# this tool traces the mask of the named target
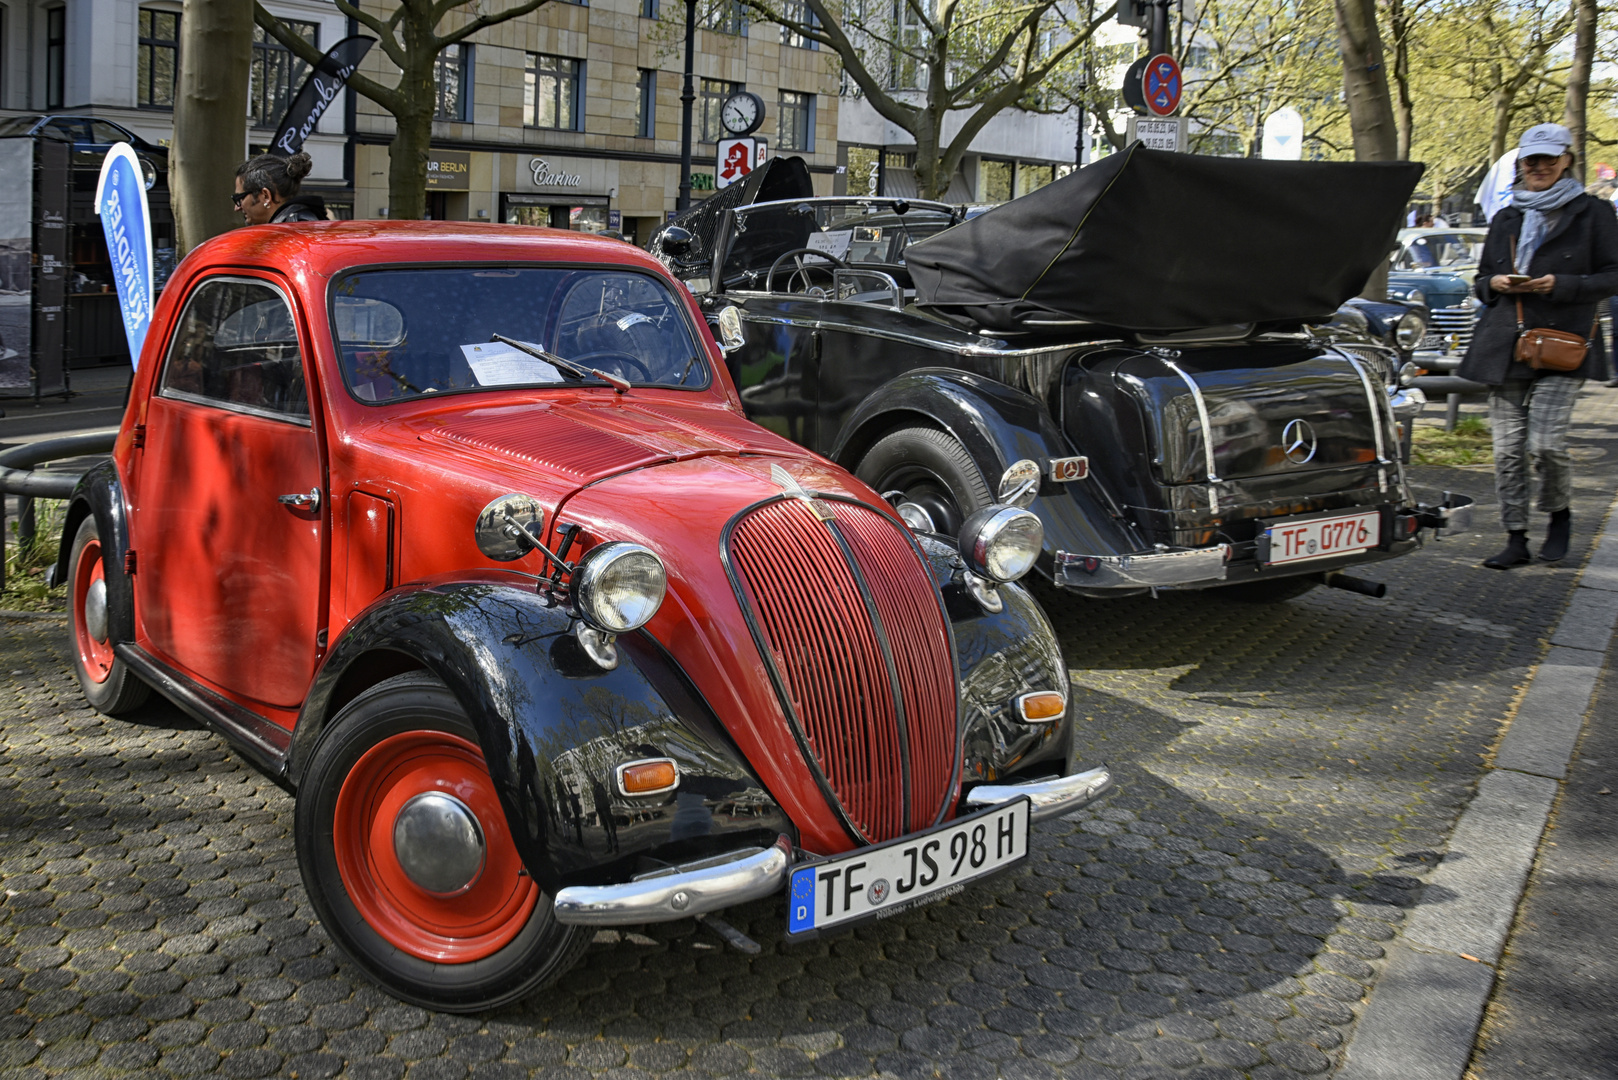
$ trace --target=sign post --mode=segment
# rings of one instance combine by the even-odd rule
[[[722,189],[745,178],[763,162],[765,154],[763,141],[748,136],[719,140],[717,144],[716,167],[716,188]]]
[[[1126,143],[1140,142],[1151,149],[1185,153],[1187,147],[1186,128],[1184,117],[1167,117],[1161,118],[1132,116],[1127,119]]]
[[[1301,160],[1303,137],[1303,119],[1296,109],[1285,107],[1270,114],[1263,124],[1261,157],[1270,160]]]
[[[1141,76],[1142,94],[1146,109],[1152,115],[1158,117],[1172,116],[1177,110],[1182,97],[1183,81],[1180,65],[1174,57],[1166,53],[1160,53],[1148,59]]]

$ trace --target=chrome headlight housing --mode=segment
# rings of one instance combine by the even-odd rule
[[[1411,311],[1403,315],[1395,325],[1395,337],[1400,347],[1407,350],[1417,348],[1425,337],[1427,325],[1426,321],[1419,313]]]
[[[655,615],[665,596],[667,580],[664,564],[654,552],[639,544],[616,541],[599,545],[583,557],[573,576],[573,600],[579,616],[594,629],[606,634],[626,633],[641,627]]]
[[[971,572],[998,583],[1011,582],[1023,577],[1034,565],[1043,547],[1043,524],[1035,514],[1013,506],[992,505],[974,513],[963,523],[959,536],[959,551]]]

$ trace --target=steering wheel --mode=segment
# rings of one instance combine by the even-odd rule
[[[806,293],[808,289],[809,270],[820,270],[829,273],[833,272],[825,266],[805,263],[802,258],[806,255],[812,255],[824,260],[836,269],[848,269],[848,264],[840,258],[829,253],[806,247],[801,247],[786,251],[776,258],[769,270],[766,280],[766,291],[773,293],[774,276],[788,258],[796,261],[796,268],[787,280],[787,292],[791,291],[791,280],[800,273],[804,275]]]
[[[620,372],[623,367],[628,366],[639,372],[631,380],[649,383],[654,381],[652,373],[645,361],[635,355],[617,350],[603,349],[568,358],[578,364],[604,369],[615,374]],[[613,363],[602,364],[602,359]],[[614,372],[614,366],[620,370]]]

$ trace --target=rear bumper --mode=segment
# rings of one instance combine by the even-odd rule
[[[1055,554],[1055,582],[1058,586],[1080,589],[1123,589],[1160,588],[1212,582],[1224,579],[1230,548],[1224,543],[1205,548],[1106,556],[1096,556],[1060,551]]]

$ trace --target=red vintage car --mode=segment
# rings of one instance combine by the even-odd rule
[[[1018,584],[1040,550],[1039,520],[1016,507],[986,507],[951,541],[910,529],[899,512],[845,471],[748,422],[694,299],[652,259],[625,243],[522,227],[353,222],[246,227],[199,247],[176,271],[155,311],[112,460],[83,477],[69,508],[57,576],[70,583],[75,662],[85,695],[101,712],[123,714],[156,689],[297,792],[296,847],[307,891],[332,940],[393,995],[440,1010],[473,1011],[507,1002],[565,973],[599,926],[673,921],[783,891],[787,935],[814,935],[941,896],[1026,856],[1031,821],[1086,805],[1112,785],[1106,769],[1074,770],[1066,670],[1047,621]]]

